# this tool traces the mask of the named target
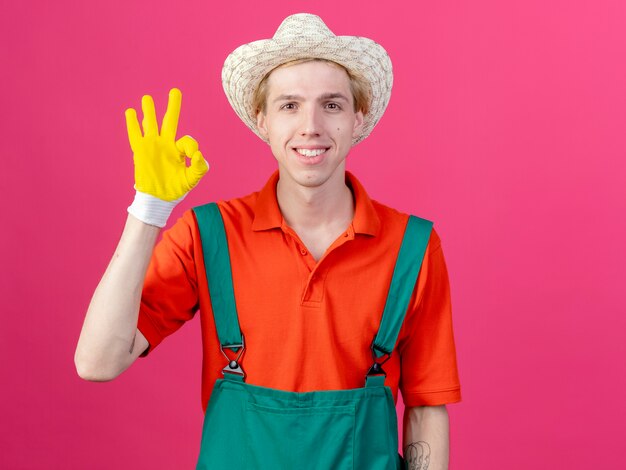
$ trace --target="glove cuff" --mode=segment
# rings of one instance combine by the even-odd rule
[[[148,194],[136,191],[135,197],[132,203],[128,208],[129,213],[144,223],[162,228],[166,225],[168,219],[172,211],[177,204],[184,199],[185,195],[178,199],[171,201],[165,201]]]

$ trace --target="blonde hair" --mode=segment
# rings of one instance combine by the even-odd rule
[[[265,75],[255,90],[252,103],[256,114],[260,112],[265,113],[266,104],[268,89],[268,81],[269,77],[273,71],[279,68],[315,61],[327,63],[340,68],[347,73],[350,83],[350,89],[353,97],[354,105],[354,112],[362,112],[364,116],[369,112],[372,92],[369,82],[359,74],[351,71],[345,67],[333,61],[317,58],[305,58],[303,59],[298,59],[284,63],[273,69]]]

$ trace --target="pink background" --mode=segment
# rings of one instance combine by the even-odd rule
[[[353,0],[230,2],[79,2],[63,0],[4,3],[0,22],[2,82],[1,242],[0,417],[0,469],[193,468],[201,430],[199,323],[192,322],[116,381],[103,384],[81,382],[74,370],[73,353],[88,302],[118,240],[133,193],[133,169],[123,115],[125,107],[139,107],[141,94],[153,94],[161,117],[170,86],[184,91],[180,133],[196,136],[213,169],[176,213],[204,201],[237,196],[259,189],[275,166],[268,148],[235,117],[221,90],[220,73],[224,57],[241,43],[271,36],[284,16],[303,10],[320,14],[335,33],[368,36],[384,45],[394,62],[395,82],[389,110],[371,137],[354,149],[348,163],[375,199],[436,221],[450,270],[463,403],[451,406],[451,469],[624,468],[626,320],[624,294],[626,275],[626,4],[621,0],[385,2]]]

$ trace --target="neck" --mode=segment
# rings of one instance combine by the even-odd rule
[[[354,203],[352,193],[345,183],[345,172],[338,172],[337,176],[332,178],[321,186],[311,188],[293,185],[279,178],[277,189],[277,199],[282,214],[287,224],[297,232],[304,231],[330,229],[342,231],[348,227],[354,217]]]

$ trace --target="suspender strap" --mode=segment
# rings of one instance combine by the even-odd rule
[[[201,238],[205,268],[210,292],[210,296],[217,332],[222,348],[229,348],[235,351],[244,345],[238,319],[233,286],[231,266],[227,241],[222,216],[216,203],[210,203],[193,209],[195,214]]]
[[[380,327],[372,345],[373,354],[378,358],[391,354],[394,347],[408,308],[411,296],[415,286],[429,240],[433,223],[429,221],[410,215],[405,231],[403,239],[396,262],[391,283],[381,321]]]

